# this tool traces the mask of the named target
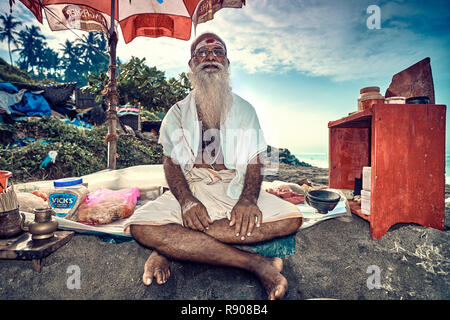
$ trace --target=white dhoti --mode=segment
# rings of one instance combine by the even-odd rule
[[[194,168],[186,173],[185,177],[192,193],[206,208],[212,221],[226,219],[231,220],[231,212],[238,200],[230,198],[227,194],[228,185],[235,176],[235,170],[225,170],[217,171],[207,168]],[[133,224],[144,225],[161,225],[173,223],[183,225],[181,209],[179,202],[169,190],[155,200],[151,201],[136,209],[134,213],[127,222],[125,232],[129,232],[129,226]],[[262,214],[263,219],[262,223],[266,223],[291,218],[298,218],[303,216],[297,206],[261,189],[257,204]]]

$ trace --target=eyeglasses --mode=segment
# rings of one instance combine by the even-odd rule
[[[201,48],[194,54],[198,57],[202,57],[202,58],[206,57],[211,53],[212,53],[214,57],[223,58],[224,58],[226,54],[224,50],[221,48],[215,48],[211,50],[210,50],[206,48]]]

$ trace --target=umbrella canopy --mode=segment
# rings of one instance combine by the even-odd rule
[[[128,43],[138,36],[153,37],[160,37],[165,36],[185,40],[190,40],[192,24],[196,25],[213,19],[215,12],[223,8],[242,8],[246,0],[19,0],[31,11],[42,24],[42,10],[44,10],[49,26],[52,31],[74,29],[89,31],[104,32],[108,34],[109,51],[110,57],[109,73],[110,79],[105,91],[108,99],[107,117],[108,121],[108,134],[106,138],[108,145],[108,168],[116,170],[117,121],[118,121],[116,108],[118,100],[116,69],[117,24],[120,25],[124,42]],[[10,6],[15,1],[10,0]]]
[[[114,15],[114,20],[118,22],[121,28],[124,41],[128,43],[138,36],[155,37],[165,36],[185,40],[191,39],[191,26],[211,20],[216,12],[223,8],[240,8],[245,4],[245,0],[20,0],[25,6],[31,10],[38,20],[42,23],[42,8],[43,8],[50,27],[53,31],[71,29],[77,29],[87,31],[109,31],[111,24],[111,15]]]
[[[42,24],[43,22],[42,9],[40,0],[20,0],[35,16],[40,23]],[[12,6],[15,2],[15,0],[9,0],[9,2],[11,10],[12,12]]]

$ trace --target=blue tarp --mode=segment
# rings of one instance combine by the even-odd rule
[[[21,101],[11,106],[10,105],[11,115],[19,115],[18,111],[28,116],[38,116],[51,115],[51,109],[48,103],[42,95],[31,92],[25,92]]]
[[[12,84],[7,82],[4,82],[0,83],[0,90],[9,93],[17,93],[20,91]]]
[[[72,121],[68,119],[61,119],[61,121],[67,124],[71,125],[88,129],[92,129],[93,127],[94,126],[90,124],[81,120],[77,119],[73,119]]]

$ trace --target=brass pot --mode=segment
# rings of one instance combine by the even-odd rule
[[[0,238],[4,239],[13,237],[23,232],[21,226],[23,223],[25,218],[22,214],[22,218],[19,213],[19,208],[4,212],[0,212]]]
[[[22,224],[22,229],[32,234],[32,240],[41,240],[50,238],[54,236],[54,232],[56,231],[58,226],[58,222],[52,220],[52,214],[55,212],[50,208],[38,208],[32,210],[35,215],[35,220],[31,223],[26,226]]]

